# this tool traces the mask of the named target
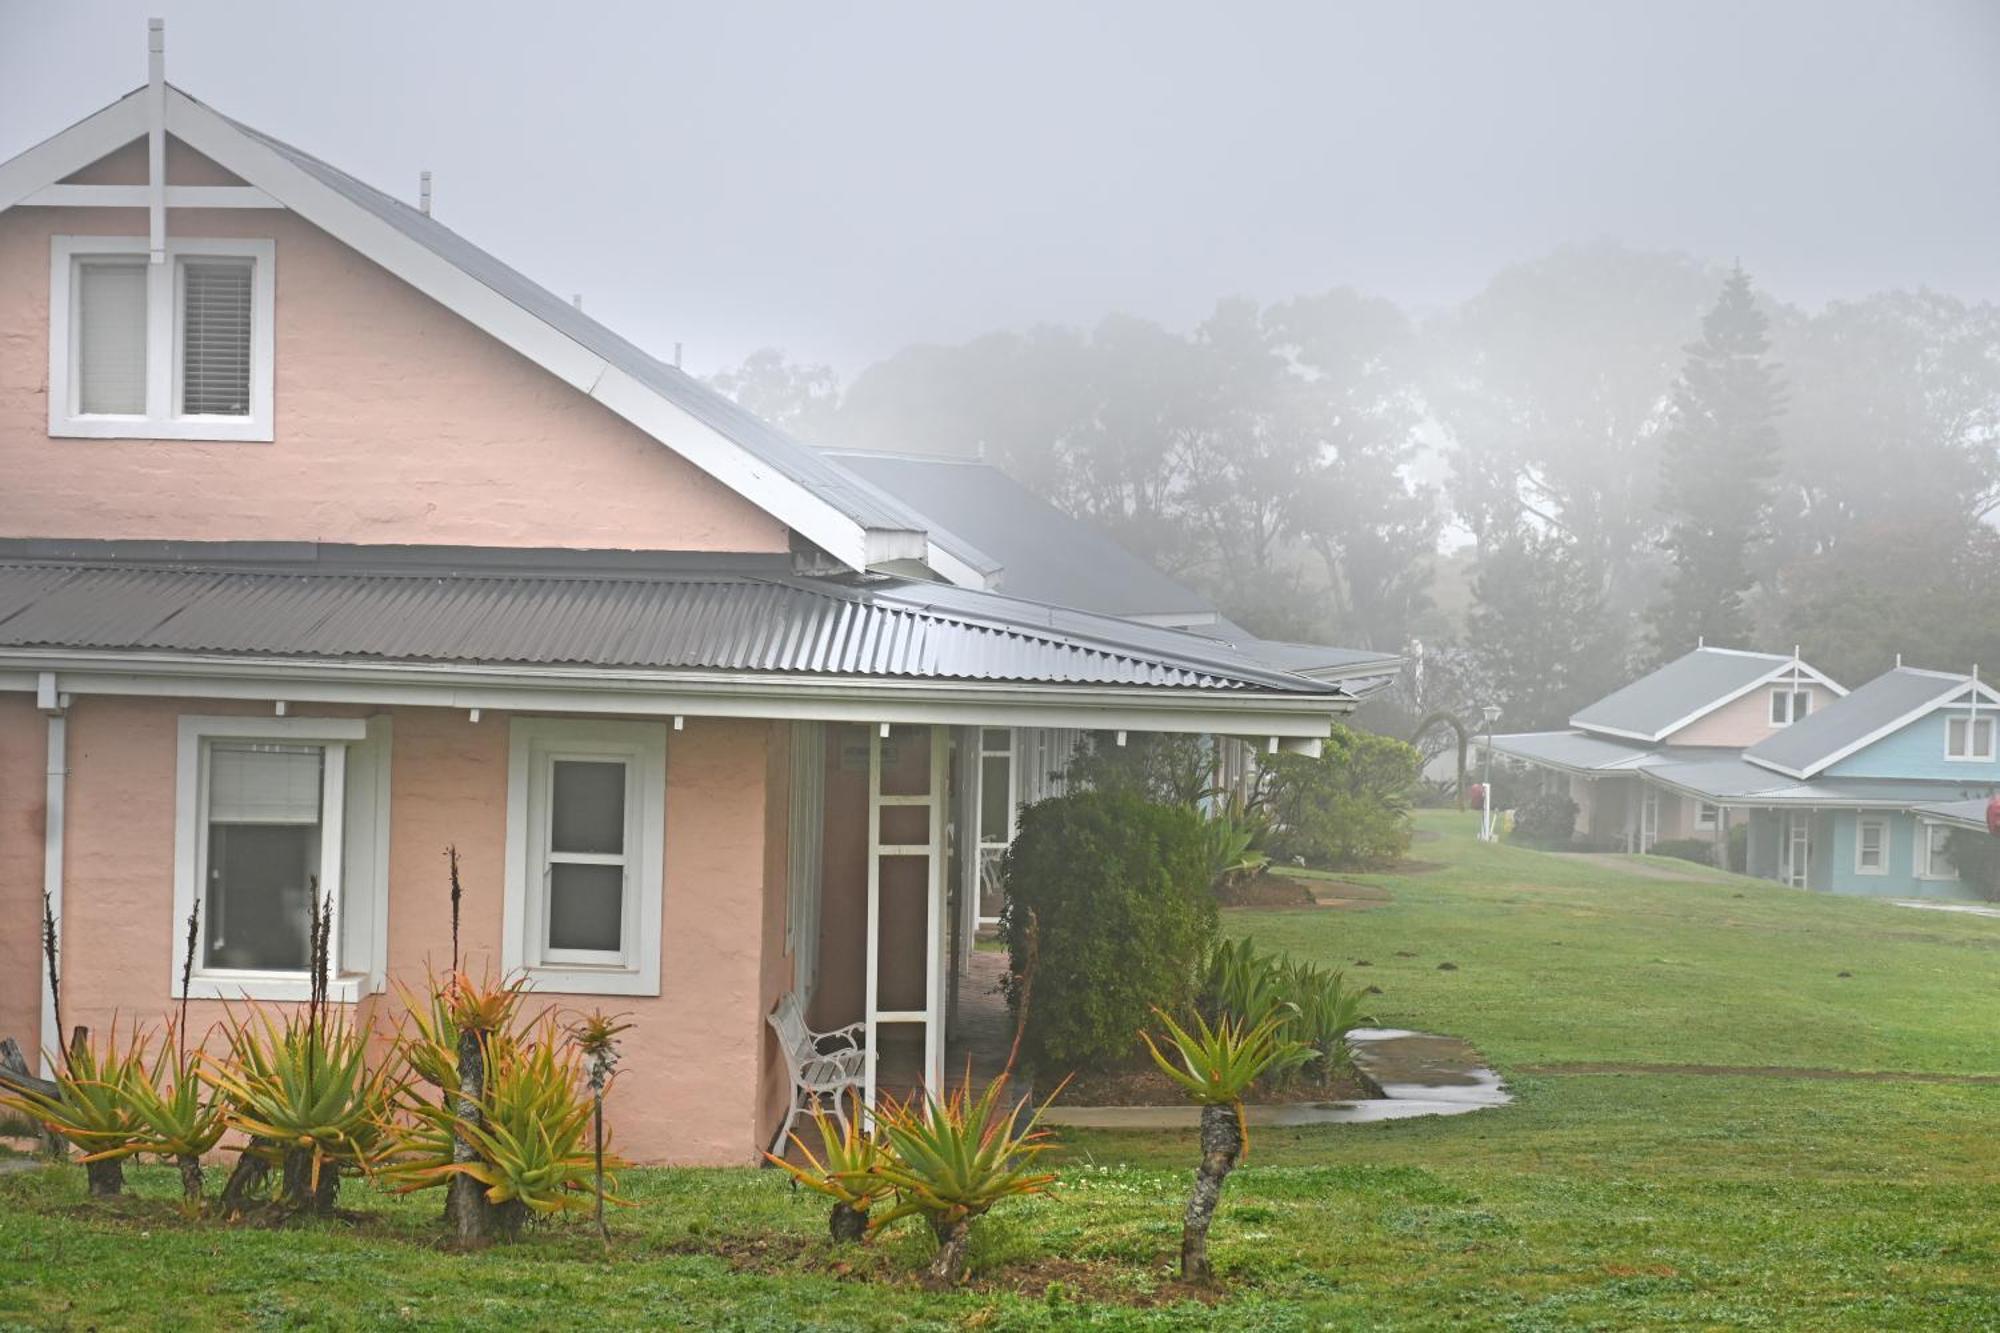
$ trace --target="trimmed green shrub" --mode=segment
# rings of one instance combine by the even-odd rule
[[[1276,860],[1298,858],[1311,865],[1332,868],[1378,867],[1406,855],[1412,838],[1409,814],[1422,763],[1416,750],[1401,740],[1336,725],[1318,758],[1280,753],[1263,759],[1264,802],[1273,825],[1269,845]]]
[[[1715,865],[1713,842],[1705,839],[1690,838],[1658,841],[1650,848],[1653,855],[1685,860],[1703,865]]]
[[[1008,999],[1018,1014],[1026,976],[1027,1021],[1023,1037],[1024,1056],[1036,1070],[1049,1073],[1124,1061],[1139,1052],[1138,1034],[1157,1005],[1179,1013],[1194,999],[1197,970],[1217,932],[1219,913],[1209,882],[1208,850],[1199,815],[1188,809],[1151,804],[1129,793],[1083,790],[1025,807],[1003,865],[1008,899],[1002,920],[1012,960]]]
[[[1529,800],[1514,812],[1512,840],[1526,845],[1553,850],[1569,848],[1574,838],[1578,809],[1577,803],[1566,795],[1555,792],[1546,792]]]
[[[1748,838],[1749,828],[1747,822],[1738,822],[1731,825],[1727,834],[1727,868],[1736,873],[1747,873],[1748,857]]]

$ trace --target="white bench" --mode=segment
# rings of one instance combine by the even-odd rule
[[[789,992],[781,996],[767,1020],[775,1031],[793,1088],[786,1116],[773,1143],[772,1153],[781,1154],[799,1114],[810,1111],[823,1097],[831,1100],[833,1113],[845,1131],[848,1122],[841,1101],[842,1093],[851,1088],[858,1094],[864,1083],[866,1052],[865,1044],[866,1024],[859,1022],[826,1032],[814,1032],[807,1026],[796,995]]]

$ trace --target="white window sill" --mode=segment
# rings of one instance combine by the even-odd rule
[[[49,434],[57,438],[118,439],[162,441],[273,442],[274,433],[270,423],[249,419],[184,419],[154,420],[142,417],[76,417],[50,422]]]
[[[193,975],[186,986],[186,999],[236,1000],[307,1003],[311,998],[311,981],[306,974],[209,973]],[[360,974],[344,974],[331,980],[328,987],[328,999],[334,1003],[353,1004],[369,991],[368,978]],[[178,983],[174,988],[174,999],[182,998]]]
[[[660,986],[657,974],[648,976],[635,969],[608,967],[599,968],[570,966],[533,966],[524,969],[528,988],[535,991],[568,994],[638,996],[659,996]]]

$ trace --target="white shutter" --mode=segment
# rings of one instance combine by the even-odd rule
[[[250,411],[253,280],[253,261],[240,259],[182,259],[180,266],[180,412],[185,415],[247,416]]]
[[[77,411],[86,414],[145,414],[146,408],[147,318],[147,268],[144,262],[88,261],[77,264],[74,319],[78,322],[76,341]]]

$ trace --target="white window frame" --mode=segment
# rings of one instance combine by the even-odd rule
[[[48,429],[52,437],[70,438],[269,442],[274,439],[275,243],[267,239],[169,238],[164,263],[147,265],[147,368],[146,411],[138,414],[88,414],[78,411],[75,367],[79,327],[74,319],[75,275],[79,263],[98,258],[146,257],[148,237],[57,235],[51,240]],[[180,261],[191,256],[252,260],[252,320],[249,415],[182,415],[175,410],[180,397],[181,340]]]
[[[1974,710],[1947,713],[1945,723],[1945,760],[1949,762],[1992,763],[1996,756],[1996,738],[2000,738],[1999,714],[1992,712],[1982,713]],[[1954,753],[1952,742],[1953,723],[1962,723],[1965,729],[1966,747],[1964,753]],[[1973,748],[1974,739],[1981,729],[1984,723],[1985,746],[1982,751]]]
[[[1856,824],[1854,862],[1854,873],[1858,876],[1887,876],[1890,860],[1891,823],[1884,815],[1865,815],[1858,818]],[[1865,833],[1871,826],[1879,831],[1877,862],[1872,867],[1864,861]]]
[[[333,938],[328,997],[346,1003],[383,988],[386,953],[386,898],[388,843],[388,719],[230,716],[181,716],[178,731],[173,927],[169,947],[171,997],[181,998],[186,920],[203,895],[207,872],[208,772],[204,757],[213,739],[253,740],[323,747],[320,888],[333,899]],[[199,952],[185,991],[188,998],[293,1002],[311,998],[310,972],[207,968]]]
[[[1930,882],[1952,882],[1961,878],[1955,864],[1947,874],[1933,871],[1934,859],[1932,853],[1933,838],[1948,844],[1949,826],[1919,822],[1917,826],[1918,833],[1915,839],[1913,871],[1917,879]],[[1949,861],[1946,846],[1939,846],[1936,855]]]
[[[1699,831],[1715,831],[1719,825],[1720,807],[1713,803],[1696,798],[1697,809],[1694,824],[1695,829]]]
[[[1810,715],[1812,708],[1812,695],[1810,690],[1802,686],[1789,684],[1770,690],[1767,718],[1773,727],[1786,727]],[[1779,703],[1784,700],[1783,714],[1781,717]]]
[[[973,881],[974,885],[973,917],[976,928],[997,927],[1003,918],[996,916],[989,917],[979,914],[979,891],[983,883],[983,870],[989,852],[1006,852],[1017,833],[1019,809],[1018,794],[1020,762],[1013,728],[983,726],[976,729],[976,800],[972,809],[974,857]],[[1007,800],[1005,836],[999,840],[987,839],[983,821],[986,783],[986,760],[1003,758],[1007,761]],[[986,732],[994,730],[1002,732],[1004,739],[995,746],[989,747]]]
[[[507,972],[524,974],[533,989],[560,993],[655,996],[660,993],[666,754],[665,723],[614,720],[528,717],[511,720],[502,962]],[[627,769],[621,948],[617,953],[551,949],[547,943],[550,788],[554,762],[622,760]]]

